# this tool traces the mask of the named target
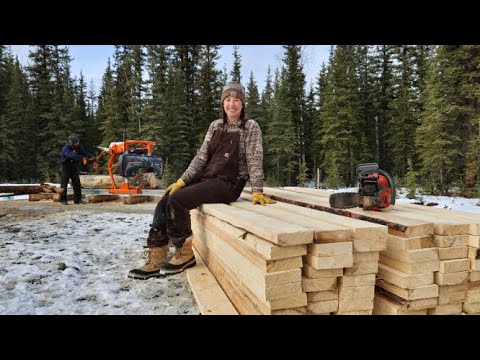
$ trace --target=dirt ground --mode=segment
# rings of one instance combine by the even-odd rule
[[[157,201],[126,206],[121,199],[113,202],[62,205],[51,200],[32,202],[26,200],[0,201],[0,314],[151,314],[155,315],[174,314],[199,314],[199,310],[184,273],[162,278],[153,278],[144,281],[127,278],[128,271],[143,264],[144,260],[139,260]]]

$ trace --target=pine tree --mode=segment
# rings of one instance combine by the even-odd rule
[[[199,63],[200,69],[198,79],[198,88],[199,94],[198,101],[199,113],[198,111],[199,120],[192,130],[197,136],[194,147],[199,148],[202,143],[207,130],[211,122],[221,117],[222,114],[220,100],[222,88],[221,77],[221,72],[216,69],[217,61],[219,58],[219,46],[205,45],[201,47]]]
[[[430,192],[437,193],[446,194],[451,183],[452,179],[456,177],[455,164],[456,158],[461,155],[459,144],[461,140],[456,129],[457,125],[451,116],[456,117],[458,112],[458,107],[453,104],[449,101],[449,97],[452,90],[446,80],[446,67],[450,66],[445,60],[443,51],[433,61],[426,88],[426,98],[425,109],[421,119],[421,124],[417,129],[416,140],[416,144],[419,150],[419,155],[422,162],[422,179],[426,182]]]
[[[117,101],[113,71],[110,64],[110,59],[108,59],[106,70],[102,78],[102,83],[98,99],[98,106],[96,115],[102,135],[101,147],[108,147],[111,142],[120,141],[124,141],[122,128],[119,124],[119,113],[117,110]]]
[[[464,194],[471,196],[478,191],[480,180],[480,149],[479,145],[480,129],[480,113],[479,109],[480,97],[480,45],[451,45],[440,47],[439,54],[445,61],[445,84],[450,91],[448,101],[451,105],[450,121],[455,125],[455,131],[461,140],[457,145],[461,154],[455,160],[455,174],[452,179],[460,188]]]
[[[359,155],[359,162],[373,162],[378,161],[376,154],[378,153],[376,135],[375,119],[377,114],[375,106],[376,101],[375,96],[375,85],[376,71],[372,53],[374,47],[362,45],[357,47],[356,55],[358,64],[357,70],[359,85],[359,98],[360,102],[359,115],[360,128],[362,128],[362,132],[366,142],[366,148],[364,153]]]
[[[310,161],[309,165],[307,165],[307,162],[302,163],[302,166],[305,166],[307,170],[306,171],[307,177],[314,177],[316,173],[316,168],[317,162],[315,144],[316,143],[315,134],[314,128],[318,111],[316,107],[315,91],[313,84],[311,84],[306,98],[304,112],[304,122],[309,130],[305,132],[304,136],[305,140],[306,160]],[[311,174],[311,176],[307,175]]]
[[[392,153],[388,143],[391,133],[388,124],[393,115],[394,104],[393,85],[393,48],[389,45],[380,45],[373,48],[372,64],[376,78],[374,85],[375,110],[374,122],[372,126],[375,130],[375,135],[376,151],[374,159],[379,165],[379,167],[391,173],[392,165]]]
[[[392,173],[402,178],[406,174],[408,165],[407,160],[415,157],[415,147],[412,143],[417,128],[419,124],[419,120],[416,115],[414,105],[416,101],[414,93],[414,85],[415,81],[413,71],[413,56],[411,46],[398,45],[394,47],[394,52],[396,63],[394,67],[394,99],[395,97],[393,117],[388,121],[389,129],[391,129],[391,134],[387,142],[393,156],[392,161]]]
[[[99,130],[100,126],[98,120],[96,116],[97,104],[95,91],[95,87],[92,79],[89,86],[87,90],[86,105],[86,119],[85,140],[86,144],[89,144],[89,148],[92,154],[98,153],[99,152],[96,146],[99,146],[102,140],[101,132]]]
[[[187,139],[190,146],[188,149],[191,157],[193,157],[196,149],[194,145],[198,140],[198,134],[196,131],[196,124],[201,121],[200,118],[200,112],[197,105],[198,101],[198,81],[200,54],[201,45],[176,45],[174,48],[174,56],[173,63],[175,67],[176,78],[181,79],[182,84],[177,85],[183,90],[184,102],[186,114],[185,115],[188,120]]]
[[[327,76],[327,72],[325,64],[323,63],[317,79],[317,89],[316,87],[317,99],[316,110],[313,115],[313,126],[312,124],[313,142],[312,148],[313,152],[313,170],[316,174],[316,169],[320,168],[320,178],[323,178],[321,174],[324,174],[323,168],[321,166],[324,160],[324,153],[323,149],[322,140],[324,135],[323,130],[323,122],[322,118],[321,111],[323,107],[324,99],[326,94],[325,92],[326,86],[328,82]]]
[[[256,120],[262,130],[264,127],[262,116],[262,112],[260,108],[260,96],[258,90],[257,84],[255,80],[253,75],[253,71],[251,71],[249,81],[246,87],[246,93],[247,100],[246,108],[248,112],[248,117]]]
[[[35,170],[35,159],[36,155],[31,148],[31,141],[35,134],[30,133],[31,119],[29,115],[31,110],[31,98],[28,89],[26,76],[22,70],[18,61],[13,59],[11,52],[7,49],[0,57],[0,77],[3,81],[0,85],[2,89],[2,108],[0,114],[0,179],[7,181],[29,181]],[[21,148],[22,154],[21,159],[16,155]]]
[[[11,52],[7,52],[8,48],[4,45],[0,45],[0,117],[4,113],[6,104],[6,100],[5,99],[8,89],[7,77],[8,77],[6,68],[7,64],[7,58],[12,58]]]
[[[288,111],[286,99],[287,94],[286,75],[284,70],[281,75],[277,69],[274,84],[274,97],[271,106],[271,120],[267,126],[267,131],[265,137],[266,147],[266,152],[269,156],[266,165],[268,183],[274,185],[295,185],[294,181],[296,177],[295,172],[296,161],[294,141],[295,137],[295,132],[291,112]]]
[[[39,45],[30,50],[29,57],[31,60],[31,65],[27,68],[29,73],[30,85],[33,95],[33,104],[32,115],[35,120],[35,127],[31,129],[31,133],[36,134],[32,139],[34,146],[33,150],[35,154],[37,163],[36,171],[31,174],[31,177],[43,181],[53,181],[52,167],[56,161],[57,176],[59,167],[58,161],[61,148],[61,141],[58,135],[58,131],[65,131],[65,125],[58,122],[59,111],[55,108],[55,104],[59,106],[58,98],[59,93],[55,88],[60,86],[54,82],[56,75],[53,67],[58,68],[54,63],[53,53],[56,47],[49,45]]]
[[[222,86],[223,86],[227,85],[228,81],[228,72],[226,64],[224,62],[224,66],[223,69],[221,73],[221,78]]]
[[[405,185],[408,190],[407,198],[412,199],[414,199],[416,194],[417,184],[417,174],[415,170],[414,169],[413,164],[411,159],[408,159],[408,168],[407,173],[405,177]]]
[[[186,169],[191,159],[191,147],[189,139],[190,128],[189,119],[189,111],[185,97],[185,73],[180,69],[172,64],[169,69],[167,77],[167,86],[165,92],[165,100],[163,104],[165,113],[165,120],[162,138],[158,140],[164,159],[169,171],[165,176],[165,181],[169,179],[178,179]]]
[[[242,79],[241,72],[241,56],[238,52],[239,48],[236,44],[233,48],[233,56],[234,60],[232,70],[230,74],[231,78],[231,81],[234,82],[241,83],[241,77]]]
[[[335,47],[331,63],[329,63],[329,80],[323,92],[323,102],[321,110],[322,122],[322,138],[321,143],[324,150],[324,159],[322,165],[327,177],[327,183],[340,186],[338,182],[339,176],[343,179],[343,184],[352,185],[356,182],[356,167],[362,158],[358,157],[365,153],[366,141],[364,137],[359,119],[359,109],[358,80],[355,72],[357,65],[355,59],[355,50],[353,46],[342,46]]]
[[[307,163],[307,168],[311,161],[309,151],[307,156],[306,146],[308,146],[305,141],[306,134],[311,131],[310,124],[306,124],[304,119],[305,97],[305,76],[303,72],[303,67],[301,63],[301,47],[296,45],[283,46],[285,52],[283,60],[285,68],[285,99],[286,111],[290,112],[290,115],[294,125],[295,133],[295,152],[297,157],[296,162],[298,166],[303,163]],[[299,170],[298,167],[294,170],[298,174]]]
[[[143,121],[142,133],[142,138],[157,142],[164,136],[163,131],[165,121],[165,113],[163,104],[165,100],[164,98],[167,85],[167,74],[171,58],[171,47],[164,45],[147,45],[147,51],[146,66],[148,74],[146,92],[145,106],[144,106],[141,117]],[[163,156],[162,150],[157,146],[154,150],[155,155],[159,155]]]
[[[132,51],[133,50],[131,46],[123,45],[115,45],[113,71],[115,104],[117,105],[112,108],[115,113],[115,126],[122,136],[114,141],[122,141],[134,137],[133,134],[137,129],[136,124],[132,124],[132,120],[129,116],[130,112],[133,107],[132,101],[134,92],[133,83],[134,75]]]

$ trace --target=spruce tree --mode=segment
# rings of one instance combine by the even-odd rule
[[[291,112],[288,111],[287,102],[286,98],[287,94],[286,75],[284,70],[280,73],[277,69],[274,84],[274,95],[271,107],[271,120],[268,124],[265,139],[266,144],[265,148],[268,155],[268,163],[266,163],[268,183],[277,186],[282,185],[286,185],[290,186],[295,185],[296,180],[295,171],[296,161],[294,140],[295,138],[295,132]]]
[[[175,67],[175,78],[181,79],[182,83],[177,86],[178,88],[183,90],[184,101],[182,107],[184,103],[186,113],[185,115],[188,120],[187,139],[190,146],[188,149],[192,158],[195,154],[195,145],[198,140],[198,134],[196,130],[196,124],[201,121],[200,118],[200,111],[197,105],[198,103],[198,81],[200,54],[201,45],[176,45],[174,48],[174,54],[173,63]]]
[[[301,47],[296,45],[283,46],[285,52],[283,60],[285,68],[285,93],[286,110],[289,112],[294,125],[295,133],[295,152],[297,157],[296,162],[298,167],[303,163],[311,164],[310,151],[307,155],[306,147],[310,145],[305,141],[307,133],[311,132],[311,126],[305,122],[304,116],[305,98],[305,77],[301,61]],[[298,174],[300,168],[296,167],[294,171]]]
[[[239,83],[241,83],[241,77],[242,79],[241,72],[241,56],[239,52],[238,53],[239,47],[240,46],[234,45],[233,49],[233,60],[234,58],[232,70],[230,74],[231,81]]]
[[[197,148],[201,146],[207,130],[211,122],[221,117],[222,114],[220,100],[222,88],[221,76],[221,72],[216,69],[217,62],[219,58],[218,52],[220,47],[211,45],[205,45],[201,47],[199,63],[200,69],[197,82],[199,95],[198,100],[198,114],[199,120],[192,131],[197,135],[196,141],[192,145]]]
[[[6,96],[6,105],[2,120],[0,123],[0,137],[5,140],[3,149],[0,153],[0,162],[3,166],[0,178],[7,180],[19,182],[26,182],[35,181],[35,177],[31,175],[36,173],[36,154],[33,147],[36,134],[32,132],[33,125],[32,110],[32,98],[28,88],[28,81],[26,75],[17,59],[9,58],[7,65],[7,82],[9,86]],[[21,163],[17,157],[18,149],[22,149]]]
[[[433,193],[447,194],[451,182],[456,176],[455,164],[456,160],[461,154],[459,144],[461,140],[458,134],[456,121],[452,121],[452,117],[456,117],[458,113],[458,108],[449,99],[452,90],[447,82],[446,70],[450,65],[445,60],[443,50],[433,61],[425,91],[426,95],[425,110],[421,118],[421,125],[417,128],[416,143],[422,163],[422,178],[429,191]]]
[[[388,126],[391,131],[390,136],[387,142],[393,156],[392,161],[392,173],[401,178],[405,177],[408,166],[407,160],[415,157],[415,147],[412,143],[417,128],[419,124],[419,118],[417,117],[414,105],[416,102],[414,91],[415,80],[413,70],[413,53],[410,46],[402,45],[398,45],[393,48],[396,64],[394,67],[394,99],[395,97],[393,116],[388,122]]]
[[[374,46],[372,58],[372,64],[376,79],[374,83],[375,112],[374,119],[372,126],[375,130],[375,135],[376,151],[374,159],[379,165],[379,167],[391,173],[393,159],[392,152],[388,145],[391,132],[388,126],[390,120],[393,116],[394,106],[393,81],[393,48],[389,45]]]
[[[55,83],[56,75],[55,71],[58,67],[54,62],[53,54],[56,47],[49,45],[39,45],[30,50],[29,55],[31,63],[28,67],[30,85],[33,95],[33,104],[32,115],[35,120],[34,126],[31,130],[34,146],[33,150],[36,157],[36,171],[31,174],[31,177],[43,181],[54,181],[52,170],[55,162],[57,171],[55,175],[58,175],[59,169],[59,162],[62,140],[66,142],[57,135],[59,131],[66,132],[65,125],[59,122],[59,93],[56,87],[60,87],[59,82]]]
[[[247,92],[246,96],[247,100],[246,108],[248,113],[248,117],[256,120],[262,130],[264,127],[262,116],[262,112],[260,108],[260,96],[258,90],[257,84],[255,80],[253,75],[253,71],[251,71],[249,81],[246,87],[246,92]]]
[[[411,159],[408,159],[407,164],[408,162],[408,167],[406,176],[405,177],[405,185],[408,190],[407,198],[412,199],[414,199],[416,194],[417,184],[417,174],[415,170],[414,169],[413,164]]]
[[[375,119],[377,114],[375,106],[376,102],[375,95],[375,86],[376,70],[373,58],[373,47],[362,45],[356,47],[357,69],[357,73],[359,85],[359,99],[360,103],[359,114],[359,124],[366,142],[365,152],[359,155],[359,162],[379,162],[376,156],[378,153],[376,137],[376,132]]]
[[[165,90],[165,100],[163,104],[165,113],[165,120],[161,139],[158,140],[164,159],[169,171],[165,175],[164,182],[169,182],[174,181],[179,178],[186,169],[191,159],[191,144],[189,140],[190,129],[189,116],[189,111],[185,97],[185,74],[180,68],[176,67],[172,64],[169,68],[167,76],[167,86]]]
[[[327,68],[323,62],[317,81],[317,86],[316,91],[317,97],[316,110],[313,114],[313,122],[312,126],[313,140],[312,146],[313,158],[313,167],[312,171],[316,174],[317,168],[319,168],[320,178],[322,179],[325,172],[321,166],[324,160],[324,152],[323,148],[322,141],[324,135],[323,130],[323,124],[321,112],[323,106],[325,95],[325,91],[328,80],[327,77]]]
[[[168,46],[164,45],[148,45],[147,48],[146,68],[148,73],[147,81],[145,105],[143,109],[141,118],[143,122],[142,133],[142,137],[147,140],[156,141],[158,145],[158,141],[164,136],[163,131],[165,121],[165,113],[163,104],[167,85],[167,74],[170,63],[172,49]],[[154,149],[154,154],[163,156],[162,150],[157,145]]]
[[[350,186],[356,183],[356,167],[361,160],[361,155],[365,153],[366,142],[359,118],[359,108],[358,79],[355,72],[357,65],[355,58],[355,50],[353,46],[342,46],[335,47],[333,56],[329,65],[329,80],[323,92],[323,102],[321,110],[323,136],[321,143],[324,150],[324,159],[321,167],[326,171],[327,183],[339,187],[338,179],[342,179],[344,184]]]
[[[102,78],[102,82],[98,99],[98,106],[96,115],[102,135],[101,146],[108,147],[111,142],[124,141],[122,127],[119,123],[120,122],[119,113],[117,110],[117,99],[116,95],[114,74],[110,64],[110,59],[108,59],[106,70]]]
[[[316,106],[315,92],[313,84],[311,84],[308,92],[306,98],[304,112],[304,122],[308,131],[305,131],[304,137],[305,139],[306,161],[301,164],[306,168],[306,172],[307,178],[314,178],[316,173],[316,160],[315,141],[316,143],[314,127],[315,123],[315,119],[317,115],[318,110]],[[307,160],[310,161],[307,166]]]

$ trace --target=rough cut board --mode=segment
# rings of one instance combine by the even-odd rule
[[[270,310],[267,308],[260,301],[252,302],[247,294],[249,294],[252,298],[256,299],[254,295],[245,287],[235,274],[213,254],[209,250],[195,234],[194,236],[193,245],[217,280],[239,313],[243,315],[250,315],[269,314]]]
[[[235,202],[231,204],[232,206],[255,212],[267,216],[276,218],[280,220],[296,224],[314,230],[315,238],[316,242],[350,241],[354,241],[354,247],[356,251],[381,251],[386,249],[388,230],[386,226],[381,225],[324,212],[284,203],[278,202],[277,203],[266,207],[253,205],[244,194]]]
[[[234,207],[224,204],[204,204],[199,207],[199,210],[231,224],[236,227],[241,228],[258,236],[281,246],[286,246],[313,243],[313,231],[297,225],[287,223],[283,221],[272,218]]]
[[[256,297],[265,303],[269,301],[300,294],[302,293],[301,284],[301,270],[299,269],[270,273],[266,273],[256,266],[253,265],[248,258],[238,251],[223,239],[221,234],[215,234],[210,230],[202,226],[192,218],[192,229],[198,239],[208,248],[209,252],[221,259],[228,259],[227,263],[231,270],[236,273],[238,277],[251,291]]]
[[[301,193],[292,191],[265,187],[264,193],[276,200],[328,212],[339,215],[351,217],[356,219],[369,221],[388,226],[389,232],[398,233],[408,237],[427,235],[433,234],[433,222],[428,222],[424,220],[418,220],[403,216],[401,211],[390,208],[383,211],[365,211],[362,209],[334,209],[329,206],[328,198]]]
[[[444,209],[416,205],[402,204],[398,204],[391,208],[401,211],[403,216],[434,222],[435,233],[442,235],[465,234],[477,235],[480,234],[480,218],[478,215]],[[327,199],[333,192],[307,188],[293,187],[284,187],[283,189],[295,192],[313,195]]]
[[[237,311],[224,292],[213,275],[207,267],[198,252],[194,248],[194,253],[196,261],[196,266],[186,269],[186,276],[198,305],[202,315],[238,315]]]
[[[192,226],[200,226],[202,232],[208,229],[220,237],[233,248],[251,262],[252,265],[256,266],[264,272],[267,273],[282,270],[286,270],[303,267],[302,266],[301,256],[275,260],[270,260],[254,249],[250,247],[248,243],[243,240],[244,231],[209,215],[203,213],[197,210],[192,210],[191,212]],[[286,249],[289,247],[283,247]]]
[[[240,314],[244,315],[273,314],[275,310],[285,309],[293,307],[306,306],[307,302],[306,294],[304,293],[275,300],[265,303],[259,300],[245,285],[239,277],[237,273],[233,271],[218,257],[196,236],[194,236],[194,245],[196,249],[200,254],[217,280]]]
[[[299,245],[285,247],[279,246],[271,242],[265,240],[253,234],[247,232],[215,217],[209,215],[196,210],[191,210],[191,216],[202,216],[196,220],[201,221],[203,226],[206,226],[207,222],[221,229],[228,232],[239,241],[257,252],[268,260],[275,260],[295,257],[305,255],[307,252],[307,245],[303,244]]]

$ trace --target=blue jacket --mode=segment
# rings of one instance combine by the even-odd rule
[[[62,148],[61,155],[61,165],[70,163],[79,162],[81,161],[83,157],[90,158],[94,156],[87,151],[86,151],[80,143],[77,148],[73,149],[69,144],[67,144]]]

